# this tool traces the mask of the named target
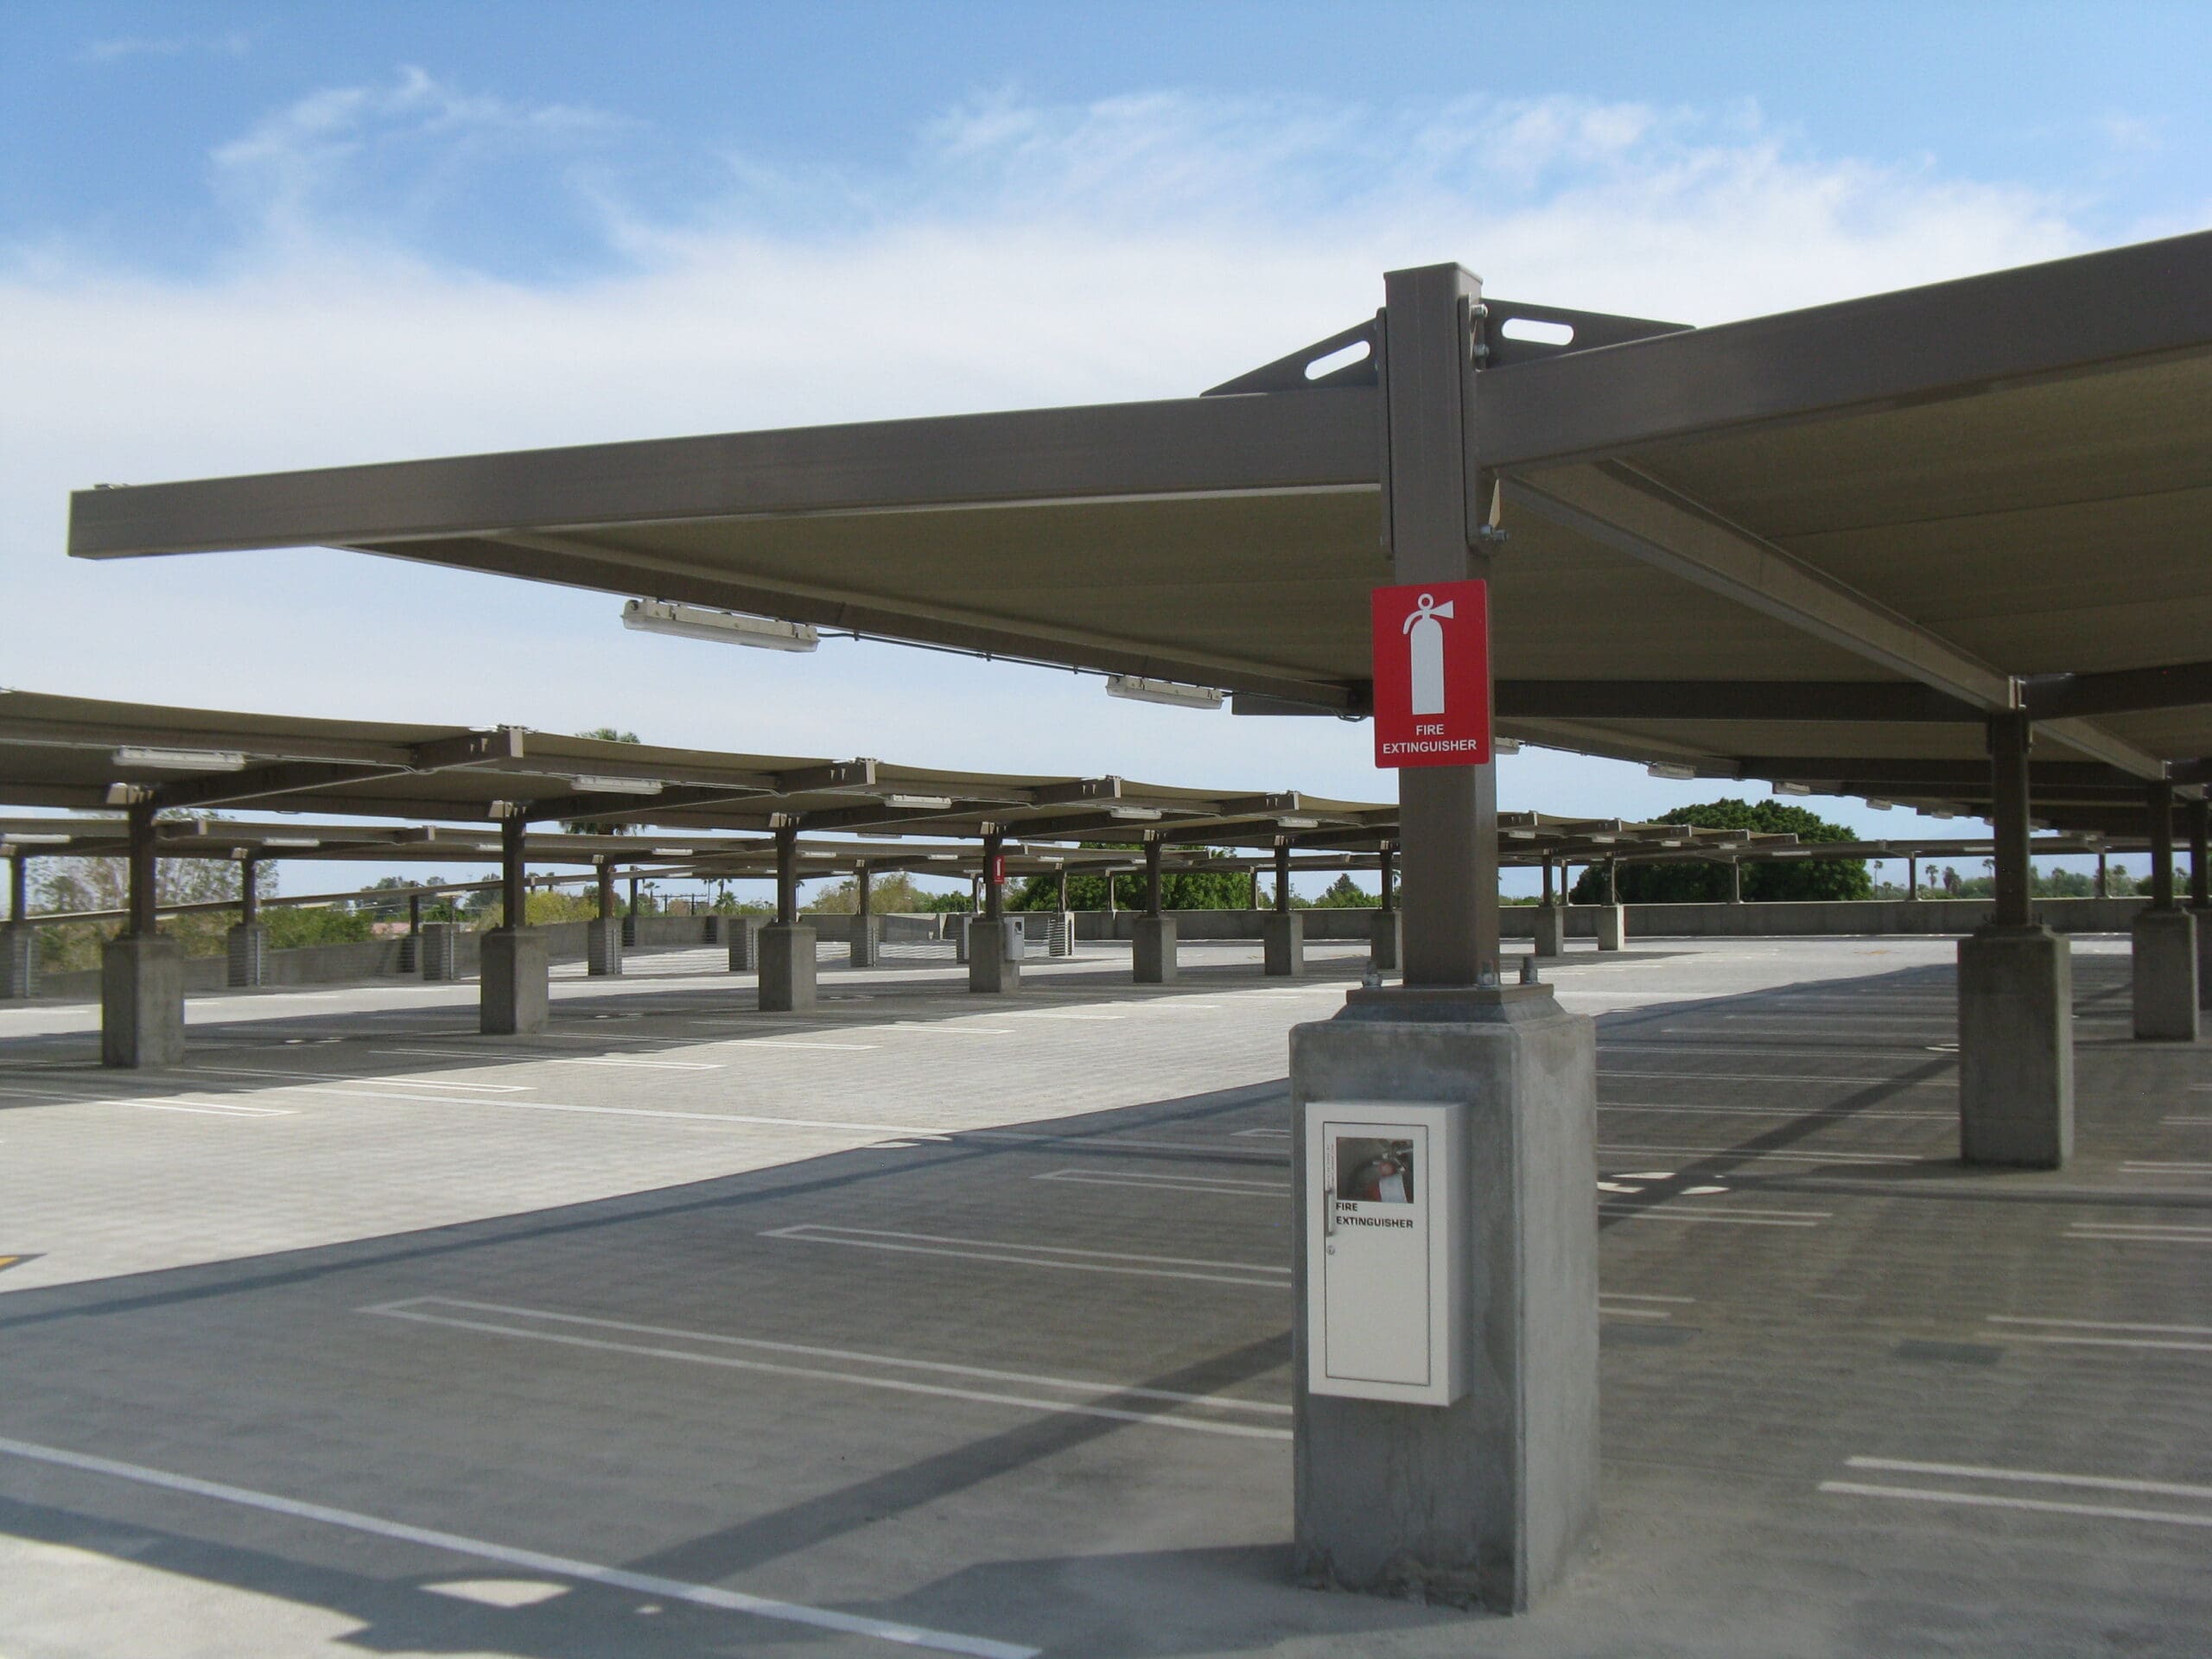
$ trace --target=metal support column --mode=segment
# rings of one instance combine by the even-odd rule
[[[760,1008],[766,1013],[809,1010],[817,1005],[816,930],[800,921],[797,842],[798,831],[796,823],[779,820],[772,827],[776,858],[774,920],[757,933]]]
[[[105,1065],[129,1068],[175,1065],[183,1058],[183,950],[178,940],[160,935],[157,929],[157,834],[152,802],[137,802],[128,806],[126,925],[122,935],[105,944],[102,952],[102,1059]]]
[[[603,856],[595,861],[596,895],[596,917],[587,924],[587,973],[593,976],[619,976],[622,972],[623,929],[617,911],[615,874],[609,861]]]
[[[2161,779],[2147,785],[2145,803],[2152,856],[2152,899],[2150,906],[2138,915],[2133,931],[2134,1035],[2145,1039],[2195,1041],[2199,1029],[2197,916],[2178,904],[2174,858],[2174,785]]]
[[[258,860],[250,857],[240,861],[240,922],[226,931],[226,983],[232,988],[255,988],[266,982],[267,931],[260,922]]]
[[[1909,901],[1918,901],[1921,898],[1919,868],[1917,855],[1908,855],[1908,879],[1906,897]]]
[[[0,1000],[26,999],[36,995],[41,951],[35,925],[29,920],[28,871],[30,855],[19,850],[9,859],[10,910],[6,923],[0,926]]]
[[[855,915],[849,951],[850,965],[855,968],[873,968],[877,964],[877,925],[873,912],[873,866],[863,860],[855,864]]]
[[[1402,913],[1398,910],[1395,888],[1395,847],[1386,841],[1378,850],[1378,908],[1374,918],[1370,944],[1370,968],[1376,975],[1399,972],[1402,961]]]
[[[1962,1160],[1967,1163],[2056,1168],[2071,1156],[2074,1085],[2070,955],[2066,940],[2035,923],[2029,865],[2031,721],[2024,712],[2007,712],[1990,718],[1995,904],[1993,920],[1958,946],[1961,1141]]]
[[[2187,803],[2186,817],[2190,849],[2190,908],[2196,931],[2198,1001],[2200,1009],[2212,1004],[2212,800],[2196,798]]]
[[[1272,912],[1262,918],[1263,973],[1269,977],[1294,977],[1302,974],[1304,967],[1303,942],[1305,915],[1294,910],[1291,881],[1291,846],[1287,837],[1277,837],[1274,851],[1275,887]]]
[[[1023,928],[1007,923],[1003,874],[1005,833],[1000,826],[983,825],[982,884],[982,916],[971,931],[969,962],[970,991],[982,993],[1002,993],[1018,989],[1021,973]]]
[[[1548,986],[1500,984],[1495,765],[1410,767],[1399,771],[1404,984],[1351,991],[1338,1017],[1292,1030],[1294,1560],[1309,1580],[1348,1589],[1478,1601],[1498,1612],[1524,1610],[1544,1598],[1589,1548],[1596,1523],[1598,1357],[1594,1022],[1560,1009]],[[1446,1403],[1417,1403],[1361,1383],[1358,1356],[1332,1348],[1320,1309],[1333,1294],[1325,1247],[1340,1166],[1356,1145],[1329,1117],[1332,1103],[1424,1104],[1464,1128],[1465,1156],[1431,1166],[1430,1204],[1446,1200],[1472,1218],[1481,1243],[1459,1250],[1446,1354],[1467,1387]],[[1383,525],[1397,584],[1488,578],[1493,487],[1473,449],[1472,403],[1480,397],[1483,317],[1478,280],[1449,264],[1389,274],[1378,334],[1384,447]],[[1422,1135],[1410,1110],[1406,1128],[1357,1132]]]
[[[500,824],[500,923],[482,935],[480,943],[480,1030],[487,1034],[528,1034],[544,1029],[550,1019],[548,946],[543,931],[528,926],[526,843],[529,820],[519,805],[512,807]]]
[[[1734,904],[1743,904],[1742,875],[1741,859],[1731,857],[1728,861],[1730,890],[1728,902]]]
[[[2109,897],[2108,874],[2108,853],[2101,848],[2097,854],[2097,867],[2095,880],[2094,896],[2101,900]]]
[[[1143,984],[1173,983],[1178,975],[1177,922],[1164,913],[1164,882],[1161,868],[1164,844],[1149,835],[1144,841],[1144,912],[1132,920],[1133,982]]]

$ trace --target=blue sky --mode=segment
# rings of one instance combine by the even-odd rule
[[[613,601],[318,553],[82,567],[60,558],[65,492],[79,485],[751,426],[1187,392],[1370,311],[1384,268],[1456,257],[1509,295],[1707,322],[2204,226],[2212,200],[2212,7],[1944,6],[1441,6],[1183,5],[16,5],[0,16],[0,578],[14,602],[0,616],[0,683],[96,696],[567,728],[612,721],[670,741],[1376,795],[1363,734],[1107,703],[1094,682],[853,645],[791,660],[620,634]],[[1605,763],[1531,753],[1506,766],[1508,804],[1631,816],[1715,792]],[[1840,803],[1832,813],[1876,834],[1915,826]]]

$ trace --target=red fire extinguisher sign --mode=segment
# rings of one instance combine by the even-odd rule
[[[1471,580],[1379,588],[1372,590],[1372,645],[1376,766],[1382,768],[1488,764],[1492,757],[1487,582]]]

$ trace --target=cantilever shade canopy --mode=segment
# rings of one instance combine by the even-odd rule
[[[1746,322],[1696,330],[1491,300],[1464,382],[1477,461],[1498,483],[1492,626],[1501,733],[1551,747],[1974,809],[1987,800],[1986,716],[2023,708],[2037,718],[2035,795],[2083,826],[2139,824],[2145,781],[2202,782],[2212,736],[2212,232]],[[1358,712],[1367,697],[1366,590],[1389,577],[1382,519],[1386,330],[1362,324],[1198,398],[660,441],[78,493],[70,551],[87,558],[321,543],[464,569],[757,612],[873,635],[1211,684],[1324,710]],[[1555,348],[1515,340],[1511,321],[1562,321],[1576,337]],[[1306,365],[1364,341],[1369,359],[1308,379]]]
[[[479,823],[496,841],[495,820],[507,817],[690,830],[777,830],[874,836],[982,836],[988,830],[1023,838],[1133,840],[1147,830],[1167,838],[1268,845],[1289,832],[1354,831],[1395,823],[1395,806],[1314,799],[1290,791],[1256,794],[1139,784],[1118,779],[990,774],[902,766],[875,760],[725,753],[582,738],[525,729],[355,721],[142,705],[0,691],[0,803],[73,810],[137,804],[178,814],[240,808]]]

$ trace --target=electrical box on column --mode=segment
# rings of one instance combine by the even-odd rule
[[[1307,1217],[1308,1387],[1311,1393],[1433,1406],[1446,1406],[1463,1395],[1462,1272],[1468,1234],[1462,1158],[1465,1106],[1395,1102],[1311,1101],[1306,1105],[1306,1192],[1317,1212]]]

